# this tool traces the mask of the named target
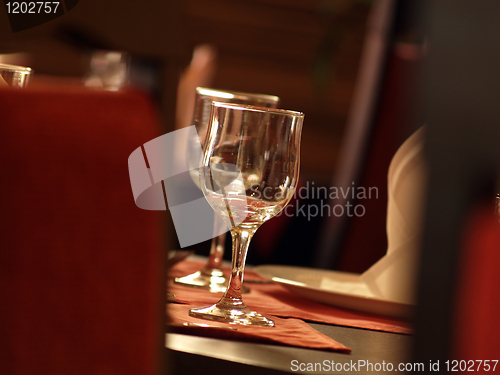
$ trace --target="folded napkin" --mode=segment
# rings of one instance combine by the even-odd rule
[[[308,325],[303,321],[331,324],[350,327],[397,333],[412,333],[411,324],[406,321],[343,309],[325,305],[306,299],[291,292],[280,285],[272,283],[262,283],[263,279],[249,268],[245,272],[245,280],[252,291],[243,295],[243,299],[248,307],[276,321],[275,328],[252,328],[237,326],[237,331],[205,329],[194,327],[179,327],[175,329],[191,332],[195,329],[199,335],[207,335],[225,338],[229,337],[247,341],[270,342],[293,346],[344,352],[349,352],[349,348],[321,334]],[[191,322],[202,323],[207,321],[191,317],[187,314],[190,308],[207,306],[216,303],[221,296],[202,289],[192,288],[173,283],[174,277],[187,275],[200,269],[203,264],[198,261],[193,261],[188,259],[174,266],[169,272],[169,292],[175,295],[174,303],[168,304],[167,312],[171,321],[175,323]],[[217,322],[216,325],[224,325]],[[226,269],[227,275],[230,270]]]
[[[235,326],[218,322],[213,322],[200,319],[189,316],[188,311],[195,306],[191,305],[176,304],[168,304],[168,316],[171,322],[176,323],[193,323],[196,325],[188,325],[174,326],[170,327],[170,332],[188,333],[200,336],[239,341],[251,342],[269,344],[276,344],[322,350],[350,353],[351,349],[327,336],[320,333],[303,321],[298,319],[284,319],[272,316],[275,323],[274,327]],[[203,324],[211,325],[213,327],[203,327]],[[217,299],[210,302],[215,303]]]
[[[423,153],[424,141],[424,127],[420,129],[404,142],[392,159],[388,174],[388,188],[387,229],[388,245],[387,254],[360,276],[376,297],[403,303],[411,304],[415,302],[415,284],[421,234],[421,228],[427,177],[426,166]]]

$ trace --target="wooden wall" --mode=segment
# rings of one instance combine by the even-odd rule
[[[367,17],[371,1],[349,0],[185,0],[186,42],[190,48],[205,43],[213,44],[218,50],[218,66],[212,87],[277,95],[281,98],[281,107],[301,111],[306,114],[303,133],[302,150],[302,178],[324,183],[329,182],[337,162],[338,147],[346,121],[358,68],[359,58],[364,38]]]
[[[7,24],[0,25],[0,53],[27,52],[33,57],[32,64],[37,74],[82,75],[88,68],[88,58],[83,60],[81,47],[62,33],[70,27],[108,48],[124,49],[143,56],[158,57],[168,62],[168,86],[163,105],[170,114],[165,123],[170,124],[175,100],[175,82],[195,45],[206,43],[214,45],[218,52],[218,66],[212,86],[216,88],[272,94],[281,96],[281,107],[306,113],[302,145],[302,178],[328,184],[337,162],[338,146],[344,129],[358,67],[359,58],[364,39],[367,16],[373,0],[193,0],[175,1],[149,0],[138,3],[124,3],[119,0],[88,0],[81,2],[67,14],[46,24],[13,35]]]

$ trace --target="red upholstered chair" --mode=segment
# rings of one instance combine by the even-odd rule
[[[413,97],[421,61],[420,50],[415,46],[400,46],[388,57],[387,70],[381,92],[378,112],[370,131],[369,140],[366,145],[363,163],[358,172],[359,185],[367,191],[376,187],[376,197],[352,203],[353,205],[362,204],[365,214],[349,220],[341,241],[342,248],[335,265],[335,269],[351,272],[361,273],[365,271],[387,253],[387,246],[386,217],[388,198],[387,193],[388,189],[387,178],[390,163],[397,150],[404,142],[421,124],[415,125],[411,119],[411,109]],[[414,56],[409,57],[404,54],[406,49],[413,49]]]
[[[330,206],[357,207],[363,208],[354,213],[325,217],[315,263],[317,267],[357,273],[362,273],[368,269],[387,253],[386,217],[388,200],[387,193],[387,175],[392,158],[403,142],[423,124],[413,116],[416,88],[418,84],[423,57],[423,50],[418,44],[400,43],[393,42],[408,33],[413,33],[412,25],[405,25],[404,19],[411,10],[412,6],[411,2],[393,1],[375,1],[368,22],[358,75],[338,164],[331,186],[349,194],[341,194],[330,202]],[[361,191],[373,191],[369,199],[354,199],[350,192],[357,193]]]
[[[161,371],[164,342],[164,263],[160,216],[158,212],[140,210],[135,205],[129,181],[127,158],[133,150],[160,134],[156,110],[148,96],[140,92],[99,92],[72,88],[47,90],[37,89],[18,91],[0,90],[0,168],[1,174],[0,199],[0,374],[155,374]]]
[[[497,360],[500,346],[500,322],[499,318],[500,306],[500,294],[498,290],[500,283],[500,219],[495,216],[491,207],[487,207],[475,212],[468,225],[465,235],[463,253],[459,262],[459,272],[456,291],[456,305],[454,311],[454,329],[452,341],[453,359],[460,360]],[[478,369],[479,363],[474,363],[473,369]],[[480,370],[487,370],[481,363]],[[494,362],[490,362],[491,370],[493,370]]]

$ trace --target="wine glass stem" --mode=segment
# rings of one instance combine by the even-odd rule
[[[214,236],[211,242],[211,246],[208,261],[206,267],[211,270],[214,269],[220,269],[222,263],[224,252],[225,246],[226,232],[219,235],[220,231],[219,228],[222,221],[217,214],[215,218],[214,231]]]
[[[248,249],[251,240],[256,230],[257,229],[248,229],[234,228],[231,230],[232,242],[232,262],[231,275],[227,289],[221,301],[225,299],[228,303],[235,304],[243,304],[242,299],[242,289],[244,268]]]

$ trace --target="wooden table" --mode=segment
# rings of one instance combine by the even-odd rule
[[[347,354],[281,346],[238,342],[171,333],[166,335],[166,346],[170,352],[170,360],[173,374],[186,374],[197,373],[206,375],[213,374],[260,374],[307,373],[330,373],[343,374],[388,373],[383,369],[393,366],[393,371],[410,373],[410,371],[399,371],[398,365],[404,366],[408,361],[413,336],[407,335],[381,332],[322,324],[309,324],[320,332],[339,341],[352,348],[352,354]],[[306,371],[312,366],[316,366],[316,371]],[[342,371],[332,371],[339,367],[342,365]],[[428,362],[424,363],[426,370],[429,366]],[[351,364],[358,365],[351,368]],[[360,367],[363,363],[367,364]]]

